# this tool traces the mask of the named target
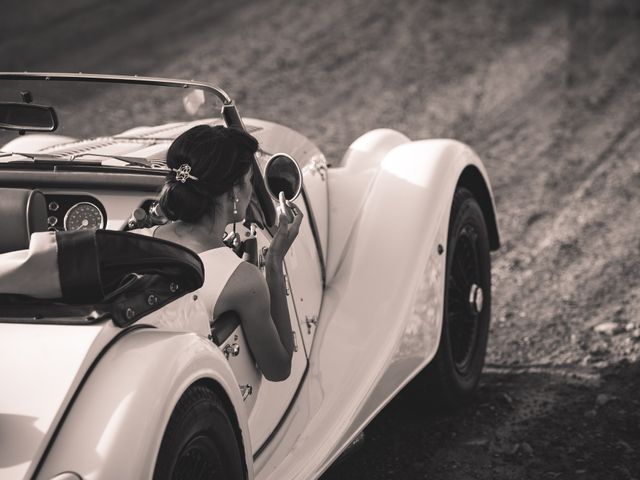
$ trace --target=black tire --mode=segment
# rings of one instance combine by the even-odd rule
[[[215,392],[203,385],[193,385],[185,392],[174,409],[163,437],[154,472],[153,480],[244,480],[243,458],[239,446],[233,423],[224,405]]]
[[[429,393],[435,404],[444,407],[455,407],[467,401],[476,389],[484,364],[491,314],[491,263],[488,233],[483,213],[477,201],[469,190],[460,187],[455,193],[450,217],[446,261],[443,325],[438,350],[435,357],[422,373]]]

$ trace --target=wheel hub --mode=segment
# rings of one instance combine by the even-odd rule
[[[468,299],[470,308],[473,313],[477,315],[482,311],[483,305],[483,292],[481,287],[474,283],[471,286],[469,295]]]

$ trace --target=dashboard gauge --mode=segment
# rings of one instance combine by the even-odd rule
[[[104,227],[104,218],[102,212],[95,204],[88,202],[81,202],[72,206],[67,212],[63,222],[65,230],[76,230],[99,229]]]

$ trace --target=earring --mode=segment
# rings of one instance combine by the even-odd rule
[[[237,215],[238,211],[237,210],[237,204],[239,200],[238,199],[236,195],[234,198],[234,205],[233,214],[236,215]]]

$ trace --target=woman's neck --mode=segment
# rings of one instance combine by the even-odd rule
[[[210,249],[225,246],[222,240],[228,221],[228,216],[225,211],[216,211],[214,215],[204,215],[199,221],[192,223],[185,222],[179,220],[161,227],[160,237],[183,245],[199,253]]]

